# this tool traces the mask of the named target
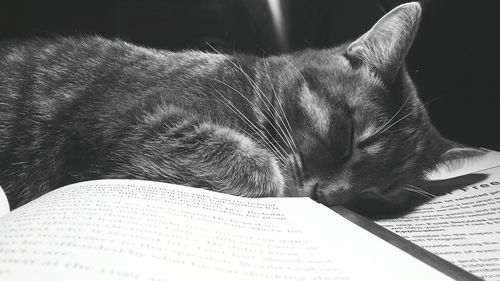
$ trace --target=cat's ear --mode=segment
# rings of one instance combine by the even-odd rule
[[[411,2],[396,7],[380,19],[371,29],[349,45],[346,54],[347,57],[354,61],[366,64],[373,69],[387,82],[391,82],[399,71],[414,39],[418,29],[422,12],[422,8],[418,2]]]

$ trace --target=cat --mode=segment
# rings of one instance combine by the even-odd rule
[[[406,205],[412,192],[425,183],[424,174],[438,165],[462,154],[459,145],[442,137],[431,122],[403,63],[417,32],[422,12],[420,4],[413,2],[398,6],[384,16],[367,32],[355,40],[329,49],[305,50],[283,55],[261,57],[239,54],[233,55],[195,51],[173,52],[142,47],[121,41],[94,37],[63,37],[3,42],[0,46],[0,184],[5,190],[12,208],[16,208],[60,186],[84,180],[118,178],[153,180],[202,188],[247,197],[286,196],[308,196],[328,206],[345,205],[360,197],[375,197],[392,204]]]

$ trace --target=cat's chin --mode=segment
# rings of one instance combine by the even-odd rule
[[[405,212],[403,207],[400,205],[394,204],[374,198],[357,198],[345,204],[345,207],[359,214],[368,218],[377,218],[391,216],[396,216],[401,214]]]
[[[339,191],[332,193],[328,191],[316,191],[314,197],[312,197],[313,199],[322,204],[328,207],[340,206],[344,206],[348,203],[347,202],[351,201],[351,191],[350,193],[349,190]]]
[[[399,216],[409,212],[416,206],[422,203],[421,197],[413,196],[411,193],[402,191],[398,192],[392,192],[388,194],[383,193],[371,189],[363,192],[346,203],[344,206],[357,213],[370,218],[375,218]]]

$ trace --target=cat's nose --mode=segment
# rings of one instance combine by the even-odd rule
[[[311,199],[312,199],[316,201],[318,200],[318,188],[319,184],[317,183],[315,183],[312,188],[311,197],[310,195]]]
[[[328,206],[340,205],[345,202],[347,194],[341,189],[343,191],[338,191],[338,192],[326,189],[320,189],[318,188],[316,192],[316,201],[325,205]]]
[[[328,206],[334,205],[333,204],[333,200],[331,195],[329,191],[327,190],[321,190],[317,189],[316,194],[316,201]]]

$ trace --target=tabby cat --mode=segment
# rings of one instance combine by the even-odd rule
[[[383,17],[367,32],[354,41],[330,49],[301,51],[289,54],[262,58],[246,55],[229,55],[196,51],[176,52],[139,47],[119,40],[109,40],[98,37],[41,39],[0,43],[0,185],[4,188],[13,209],[60,186],[84,180],[111,178],[143,179],[194,186],[236,195],[253,197],[274,196],[308,196],[326,205],[347,204],[355,198],[370,195],[395,204],[406,204],[412,189],[424,184],[424,175],[439,163],[455,157],[460,150],[453,148],[455,144],[442,138],[430,122],[428,115],[404,66],[404,60],[417,31],[421,17],[421,6],[415,2],[398,6]]]

